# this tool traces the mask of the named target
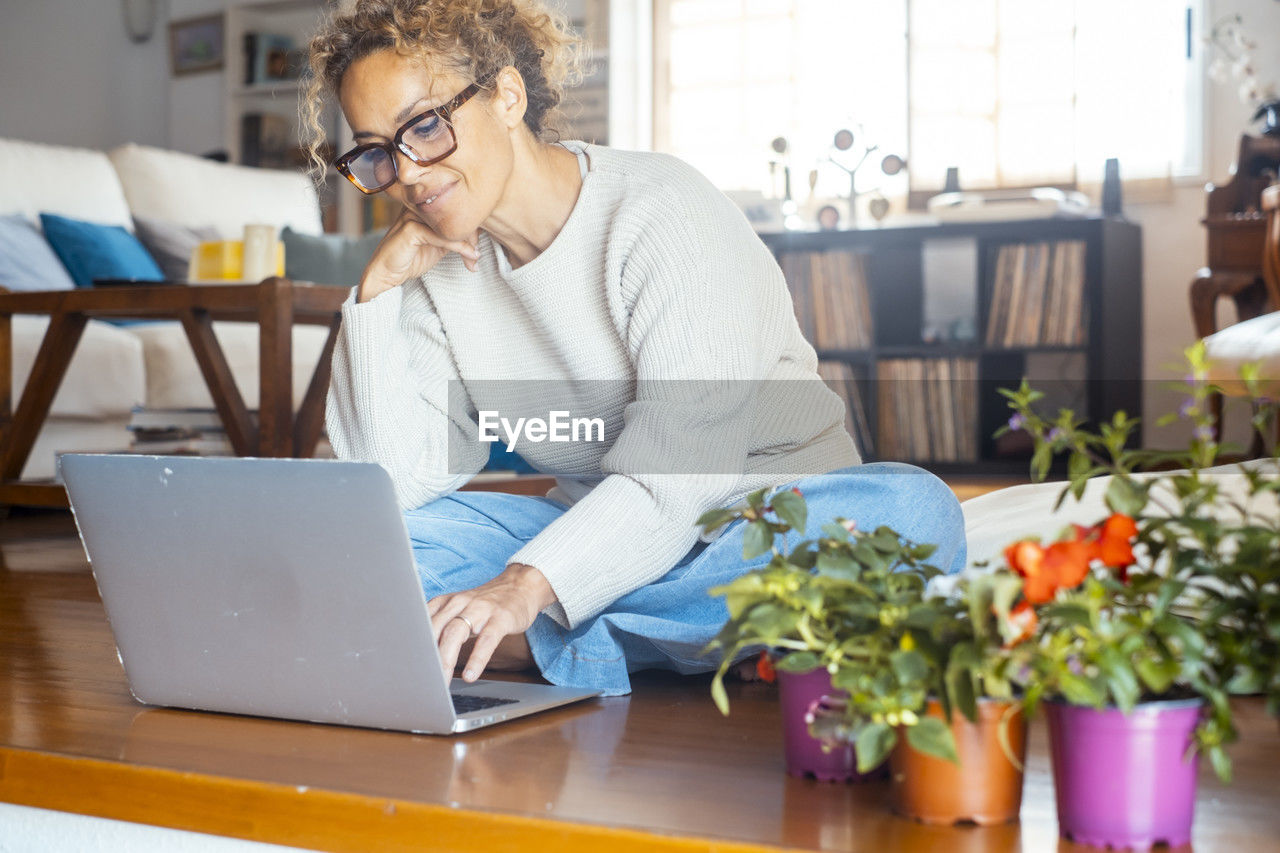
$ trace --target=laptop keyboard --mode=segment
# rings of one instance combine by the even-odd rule
[[[518,700],[513,699],[469,694],[451,694],[455,712],[460,715],[467,713],[504,705],[513,704]]]

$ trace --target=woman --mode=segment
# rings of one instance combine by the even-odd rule
[[[839,513],[866,525],[891,524],[913,539],[939,543],[941,565],[958,567],[964,556],[959,505],[940,480],[909,466],[863,466],[843,423],[843,403],[816,378],[816,355],[799,330],[779,267],[738,210],[699,173],[673,157],[546,140],[553,111],[574,69],[576,43],[562,20],[535,0],[370,0],[330,22],[311,44],[312,85],[308,100],[313,132],[324,91],[336,95],[356,142],[335,166],[365,192],[387,192],[402,208],[344,309],[327,410],[328,434],[339,457],[379,462],[389,471],[402,504],[446,671],[463,662],[463,679],[475,680],[485,668],[537,668],[549,681],[629,693],[628,672],[647,667],[706,672],[719,662],[701,653],[727,615],[723,603],[705,592],[745,571],[739,528],[714,539],[700,538],[694,521],[706,510],[736,502],[755,489],[793,482],[805,492],[815,526]],[[526,430],[516,447],[531,464],[558,477],[546,498],[455,491],[484,466],[494,425],[535,417],[553,424],[558,411],[598,426],[562,442]]]

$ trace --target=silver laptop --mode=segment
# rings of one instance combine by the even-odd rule
[[[320,460],[208,458],[64,454],[60,466],[75,517],[133,695],[148,704],[437,734],[466,731],[597,695],[598,691],[488,680],[467,683],[444,675],[403,519],[387,472],[376,464]]]

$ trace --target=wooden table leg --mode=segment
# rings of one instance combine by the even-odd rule
[[[19,404],[5,435],[5,440],[0,461],[0,479],[10,481],[19,477],[52,404],[87,322],[85,314],[56,312],[51,315],[50,323],[37,354]]]
[[[179,314],[190,345],[235,453],[240,456],[252,456],[257,446],[257,436],[246,405],[213,330],[211,317],[207,311],[189,308]]]
[[[293,457],[292,354],[292,332],[293,320],[292,281],[273,276],[259,285],[260,358],[259,441],[258,454],[263,457]]]
[[[329,328],[329,334],[298,412],[294,429],[294,453],[301,458],[314,456],[324,421],[325,405],[331,372],[331,362],[341,324],[341,315],[336,313]]]

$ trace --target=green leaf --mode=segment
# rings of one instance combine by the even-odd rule
[[[825,535],[838,541],[848,541],[850,537],[850,533],[838,520],[826,523],[821,526],[821,530]]]
[[[743,560],[749,560],[771,550],[773,541],[773,534],[766,522],[758,520],[749,524],[746,528],[743,535]]]
[[[1163,694],[1168,690],[1177,674],[1179,668],[1177,662],[1166,659],[1161,659],[1150,656],[1143,656],[1136,659],[1134,666],[1139,677],[1150,692],[1157,695]]]
[[[855,580],[860,576],[860,567],[856,561],[847,555],[841,553],[824,550],[819,553],[815,564],[818,572],[825,575]]]
[[[976,692],[972,670],[968,668],[954,665],[955,661],[953,657],[953,665],[948,668],[946,675],[946,684],[952,705],[971,721],[976,721],[977,715]]]
[[[1071,704],[1098,708],[1105,704],[1105,696],[1092,681],[1069,671],[1064,671],[1059,674],[1059,681],[1063,697]]]
[[[1221,781],[1225,783],[1230,783],[1232,776],[1232,768],[1231,761],[1225,750],[1219,745],[1215,745],[1210,747],[1206,750],[1212,767]]]
[[[772,506],[777,516],[794,530],[803,535],[807,519],[807,510],[804,498],[787,488],[772,497]]]
[[[763,488],[748,494],[747,500],[750,507],[758,512],[764,508],[764,495],[768,488]]]
[[[917,724],[907,728],[907,740],[910,746],[920,752],[959,765],[954,738],[950,728],[941,720],[935,717],[926,716],[921,718]]]
[[[711,684],[711,694],[714,702],[722,714],[727,716],[729,713],[729,703],[723,682],[724,670],[717,673]]]
[[[857,735],[855,746],[857,761],[857,768],[860,773],[865,773],[879,766],[886,758],[897,742],[897,735],[893,728],[884,723],[873,723],[864,726]]]
[[[1123,476],[1115,476],[1111,480],[1105,495],[1105,501],[1112,510],[1129,516],[1137,516],[1145,506],[1147,501],[1147,493],[1145,488],[1127,477]]]
[[[816,669],[820,664],[820,660],[817,654],[811,651],[795,651],[784,656],[775,662],[775,669],[791,672],[801,673]]]
[[[701,515],[697,520],[696,524],[704,528],[704,532],[710,532],[715,530],[737,517],[737,513],[728,509],[722,508],[709,510]]]
[[[891,655],[891,665],[900,684],[905,687],[912,686],[924,681],[929,675],[929,662],[918,652],[913,650],[909,651],[898,650]]]

